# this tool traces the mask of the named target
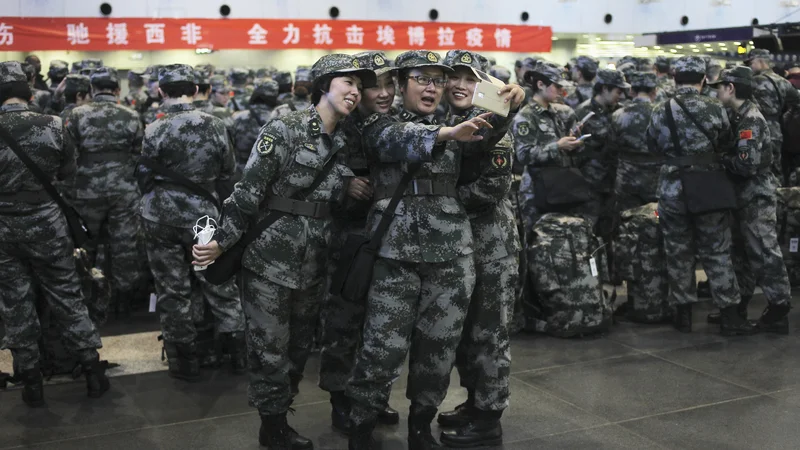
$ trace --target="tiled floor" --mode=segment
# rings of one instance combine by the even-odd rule
[[[564,340],[540,336],[518,336],[513,343],[512,405],[504,416],[505,449],[797,449],[800,442],[800,310],[792,312],[792,335],[786,336],[764,335],[722,339],[715,328],[704,324],[705,310],[695,313],[695,333],[683,335],[666,326],[619,324],[604,338],[584,340]],[[116,371],[111,392],[100,400],[88,400],[81,382],[63,382],[46,386],[47,408],[32,410],[23,405],[16,389],[0,393],[0,449],[21,448],[96,449],[256,449],[259,417],[246,403],[246,379],[221,372],[207,372],[205,382],[190,385],[168,379],[159,360],[152,330],[133,325],[116,335],[113,346],[104,355],[111,360],[119,354],[124,366]],[[346,449],[346,440],[330,429],[328,396],[316,387],[317,357],[310,360],[290,424],[314,440],[317,449]],[[399,426],[378,429],[382,449],[406,449],[404,419]],[[397,382],[390,402],[405,415],[408,404],[404,394],[405,379]],[[450,394],[441,409],[450,409],[465,398],[454,374]],[[756,316],[764,305],[760,297],[751,306],[751,315]],[[144,367],[138,373],[126,366]]]

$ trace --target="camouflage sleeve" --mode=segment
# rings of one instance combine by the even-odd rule
[[[736,144],[736,138],[734,135],[734,129],[733,131],[728,115],[724,109],[720,104],[720,109],[719,114],[721,115],[720,136],[719,149],[726,149],[730,148]]]
[[[743,117],[735,131],[735,137],[738,137],[738,141],[730,150],[723,155],[723,164],[731,173],[745,177],[751,177],[757,174],[764,162],[764,154],[771,154],[769,134],[769,129],[766,122],[753,117]]]
[[[221,119],[217,123],[219,127],[219,133],[223,138],[221,144],[222,161],[220,175],[218,180],[223,181],[229,180],[234,176],[236,165],[235,157],[230,135],[228,131],[229,129]]]
[[[157,159],[158,153],[153,143],[153,132],[154,128],[149,127],[144,130],[144,134],[142,142],[141,158],[152,159]],[[147,187],[145,182],[150,176],[151,170],[143,165],[137,163],[135,171],[141,192],[144,193],[150,190],[150,187]]]
[[[663,108],[656,108],[651,116],[651,119],[647,127],[646,134],[646,141],[647,147],[649,152],[654,154],[663,153],[662,149],[658,145],[658,137],[657,135],[660,124],[660,117],[659,110],[663,110]]]
[[[131,123],[131,127],[133,128],[132,155],[140,155],[142,152],[142,148],[144,133],[144,127],[142,124],[139,114],[133,111],[133,118]]]
[[[218,243],[223,250],[228,249],[236,243],[247,229],[252,219],[258,216],[260,205],[269,192],[271,186],[278,177],[288,158],[293,152],[290,144],[288,128],[280,119],[270,121],[260,132],[252,150],[241,180],[235,186],[234,191],[229,198],[224,201]]]
[[[563,160],[557,146],[557,140],[548,138],[546,142],[536,125],[532,125],[527,119],[522,116],[517,116],[514,120],[512,127],[513,142],[516,158],[524,165],[542,165]]]
[[[75,143],[69,131],[63,126],[60,118],[54,118],[58,123],[57,128],[61,133],[63,137],[62,143],[63,151],[63,158],[57,174],[57,179],[62,182],[61,184],[71,190],[74,184],[77,167],[77,155]]]
[[[786,80],[780,84],[782,84],[784,88],[785,99],[784,112],[792,112],[800,109],[800,93],[791,83]]]
[[[498,203],[507,197],[512,185],[513,143],[510,135],[506,135],[488,152],[463,157],[465,158],[481,158],[481,172],[479,178],[473,182],[458,187],[459,197],[462,203],[468,210],[485,205]]]
[[[507,134],[512,123],[516,116],[516,112],[510,112],[508,116],[504,117],[497,114],[492,114],[488,121],[492,128],[482,129],[480,134],[484,137],[482,140],[465,144],[463,147],[465,155],[474,152],[484,152],[492,150]],[[487,111],[480,110],[470,116],[470,119],[477,116]]]
[[[366,150],[374,160],[382,162],[425,162],[432,161],[436,150],[444,151],[444,143],[437,143],[437,138],[441,126],[419,124],[408,122],[398,122],[388,115],[376,114],[364,121],[362,133]]]

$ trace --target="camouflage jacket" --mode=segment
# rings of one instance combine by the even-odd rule
[[[138,114],[132,110],[118,104],[114,95],[108,94],[97,94],[92,102],[73,109],[66,118],[65,125],[76,145],[77,150],[78,168],[75,184],[76,198],[85,199],[92,198],[113,197],[138,190],[133,176],[135,159],[140,154],[143,135],[143,128]]]
[[[228,108],[216,106],[208,100],[196,100],[192,103],[196,109],[221,119],[225,125],[227,130],[232,133],[233,131],[233,113]]]
[[[561,166],[565,164],[565,159],[557,147],[557,140],[569,133],[552,103],[548,109],[543,108],[539,103],[533,101],[521,109],[513,120],[512,131],[516,158],[523,164],[530,167],[553,166]]]
[[[78,106],[74,103],[68,103],[70,104],[65,104],[63,108],[59,114],[59,117],[63,120],[65,121],[72,109],[76,108]]]
[[[583,146],[578,152],[571,156],[574,166],[579,167],[585,178],[597,192],[607,193],[612,191],[616,168],[616,155],[613,147],[609,145],[611,120],[615,108],[602,106],[593,98],[581,104],[576,110],[577,119],[581,120],[591,112],[596,113],[582,126],[581,135],[591,134],[591,137],[586,139]]]
[[[301,97],[293,96],[283,104],[275,108],[272,112],[270,118],[273,119],[283,116],[295,111],[301,111],[306,109],[310,107],[311,105],[310,97]],[[291,108],[293,104],[294,108]]]
[[[141,115],[142,122],[145,126],[149,125],[166,115],[165,107],[161,104],[157,102],[153,102]]]
[[[461,160],[461,149],[454,141],[436,143],[440,127],[431,116],[421,117],[401,108],[395,115],[372,114],[364,123],[363,135],[365,150],[370,161],[370,170],[374,189],[392,191],[407,171],[410,164],[419,162],[423,163],[409,185],[409,193],[418,184],[438,184],[456,187]],[[405,195],[396,207],[394,219],[383,237],[379,255],[386,258],[410,262],[436,263],[449,261],[473,253],[473,238],[469,220],[465,209],[456,197],[441,195]],[[376,195],[367,223],[367,230],[373,232],[390,201],[391,193],[384,196]]]
[[[22,148],[38,167],[54,180],[62,180],[68,186],[74,177],[76,166],[74,146],[60,118],[31,112],[26,104],[8,104],[0,107],[0,125],[16,138]],[[0,240],[7,242],[45,242],[55,238],[63,238],[68,235],[66,222],[62,213],[55,201],[47,201],[37,204],[21,202],[0,202]],[[44,191],[42,186],[24,164],[4,142],[0,141],[0,192],[5,194],[26,191]]]
[[[657,91],[656,102],[658,103],[670,98],[675,95],[676,89],[676,85],[674,81],[671,77],[665,75],[663,76],[659,76],[657,82]]]
[[[249,99],[252,94],[252,90],[245,87],[235,87],[230,90],[233,92],[233,95],[227,106],[232,113],[247,110],[249,103]]]
[[[165,115],[158,119],[145,129],[142,152],[142,157],[151,159],[183,175],[211,192],[215,191],[214,182],[228,180],[233,176],[235,164],[234,158],[223,122],[217,118],[196,110],[193,105],[179,103],[164,107]],[[143,218],[160,224],[183,228],[191,228],[199,218],[205,215],[218,218],[219,212],[211,202],[198,196],[156,174],[156,184],[153,190],[142,195],[142,214]],[[144,174],[148,174],[148,169],[140,166],[138,170]]]
[[[724,151],[733,145],[730,122],[721,104],[718,100],[702,96],[693,87],[681,86],[675,91],[675,96],[681,99],[689,111],[713,138],[713,142],[709,142],[704,133],[693,124],[676,102],[670,100],[656,105],[653,111],[647,133],[647,143],[649,151],[670,158],[705,154]],[[683,205],[682,186],[678,167],[665,163],[660,170],[658,194],[659,203],[668,202],[679,205]],[[674,148],[666,117],[666,108],[671,105],[681,150]],[[705,166],[692,166],[701,169],[721,168],[719,163]]]
[[[497,127],[489,131],[492,136],[484,136],[484,140],[474,143],[459,143],[463,155],[457,184],[459,197],[469,216],[474,240],[474,258],[478,264],[494,261],[517,253],[521,248],[514,214],[511,203],[508,197],[513,181],[512,167],[513,163],[513,139],[507,128],[514,116],[512,113],[506,120],[500,121]],[[453,126],[477,116],[485,111],[476,108],[472,108],[463,115],[451,115],[448,119],[448,125]],[[499,115],[491,118],[502,119]]]
[[[248,110],[240,111],[233,115],[233,123],[231,135],[236,158],[236,174],[242,174],[251,152],[253,146],[256,142],[259,132],[262,127],[256,119],[252,117],[249,108]],[[265,104],[254,104],[251,109],[256,113],[263,124],[266,124],[273,109]]]
[[[781,123],[783,114],[800,106],[800,95],[790,82],[777,75],[771,69],[757,74],[753,78],[754,86],[753,93],[753,97],[756,101],[762,114],[770,126],[771,138],[778,141],[783,140],[783,135],[781,129]]]
[[[573,109],[577,109],[580,105],[589,100],[593,98],[593,85],[592,81],[587,83],[583,83],[576,86],[575,91],[565,98],[565,104]]]
[[[577,124],[578,120],[574,109],[564,104],[558,103],[553,103],[551,106],[556,113],[558,117],[561,121],[565,130],[570,130]]]
[[[248,229],[266,217],[270,211],[262,204],[271,197],[288,198],[311,186],[323,170],[326,163],[345,147],[344,133],[339,125],[332,133],[326,133],[316,109],[312,107],[268,122],[261,130],[254,145],[241,181],[236,184],[234,192],[224,203],[221,227],[216,237],[221,248],[227,249],[234,245]],[[243,259],[243,266],[280,285],[295,289],[302,289],[319,280],[326,268],[327,245],[330,241],[331,227],[331,216],[320,218],[285,214],[248,246]],[[305,197],[305,201],[329,203],[341,201],[345,191],[345,181],[352,176],[352,172],[338,162],[314,191]]]
[[[732,127],[735,145],[723,156],[723,163],[730,172],[739,177],[749,178],[770,170],[772,162],[772,154],[770,130],[766,120],[755,103],[747,99],[737,110],[728,110],[728,116]]]
[[[147,102],[149,96],[143,90],[139,89],[140,90],[131,91],[124,97],[123,101],[124,105],[138,111],[138,108]]]
[[[609,145],[613,147],[612,153],[617,155],[617,167],[616,188],[633,187],[640,187],[639,192],[651,192],[655,194],[657,187],[658,172],[661,162],[645,162],[635,159],[635,155],[649,154],[649,149],[647,145],[647,129],[651,119],[654,105],[649,99],[638,97],[633,99],[629,105],[615,111],[612,115]]]

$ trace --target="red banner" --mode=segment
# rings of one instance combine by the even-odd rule
[[[156,19],[134,18],[28,18],[0,17],[0,51],[78,50],[87,51],[191,49],[203,48],[218,49],[357,49],[384,50],[428,49],[443,50],[457,48],[477,51],[538,52],[550,52],[552,32],[550,27],[511,25],[422,22],[389,22],[333,20],[241,19]]]

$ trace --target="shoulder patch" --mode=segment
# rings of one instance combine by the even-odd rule
[[[272,134],[266,133],[262,137],[257,146],[257,151],[262,155],[269,155],[274,149],[274,142],[276,138]]]
[[[316,134],[320,133],[321,129],[321,125],[317,119],[312,119],[309,123],[309,129],[312,133]]]
[[[499,169],[503,169],[507,167],[509,163],[507,155],[505,151],[496,151],[491,151],[491,161],[494,168]]]
[[[518,125],[517,130],[517,134],[521,136],[526,136],[529,134],[530,130],[529,123],[527,122],[522,122]]]
[[[753,134],[752,130],[743,130],[739,132],[739,138],[748,140],[753,139]]]

